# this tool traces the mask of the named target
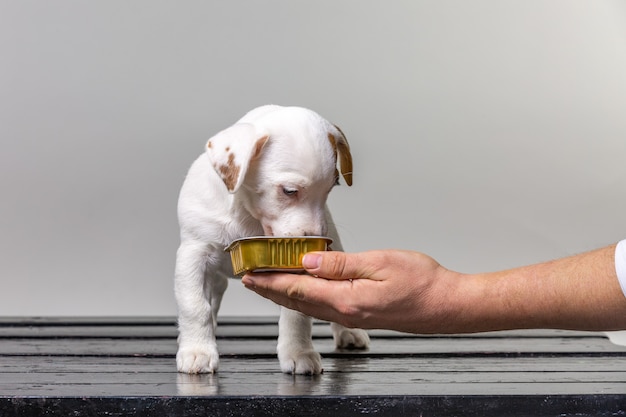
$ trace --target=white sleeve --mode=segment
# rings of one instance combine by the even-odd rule
[[[616,247],[615,254],[615,266],[618,279],[622,290],[626,297],[626,239],[619,242]]]

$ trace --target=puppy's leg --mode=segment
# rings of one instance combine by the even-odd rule
[[[219,276],[217,272],[220,264],[220,257],[201,242],[183,242],[179,248],[177,254],[175,277],[175,290],[179,313],[178,320],[179,333],[178,342],[179,347],[176,358],[178,371],[192,374],[199,373],[214,373],[219,367],[219,357],[215,337],[216,318],[221,298],[226,288],[227,282],[226,278]]]
[[[331,323],[331,327],[335,344],[337,348],[352,349],[365,349],[369,348],[370,339],[368,334],[365,330],[359,329],[352,329],[336,323]]]
[[[331,323],[331,327],[335,344],[338,348],[357,349],[366,349],[369,347],[370,339],[366,331],[359,329],[351,329],[336,323]],[[328,234],[333,240],[333,250],[339,251],[343,251],[342,244],[330,211],[329,211],[327,207],[325,213],[328,230]]]
[[[312,341],[312,319],[298,312],[282,307],[281,309],[279,323],[279,333],[277,351],[282,372],[294,374],[318,374],[322,372],[321,359],[320,354],[315,351]]]

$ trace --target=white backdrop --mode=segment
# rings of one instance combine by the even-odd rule
[[[355,164],[355,186],[335,188],[329,200],[347,251],[394,247],[425,251],[450,268],[469,272],[507,268],[591,249],[626,238],[626,1],[426,1],[320,0],[308,2],[285,0],[253,1],[67,1],[0,0],[0,252],[1,266],[0,315],[175,315],[173,268],[178,239],[175,209],[178,191],[190,162],[202,151],[205,140],[255,106],[268,103],[310,107],[340,126],[351,142]],[[233,279],[221,314],[228,315],[273,314],[276,306],[250,293]]]

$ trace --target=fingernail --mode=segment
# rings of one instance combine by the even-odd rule
[[[254,287],[255,283],[254,278],[248,275],[244,275],[241,280],[242,284],[246,287]]]
[[[309,253],[304,255],[302,262],[305,269],[310,270],[318,269],[320,267],[321,263],[321,255],[319,254],[313,253]]]

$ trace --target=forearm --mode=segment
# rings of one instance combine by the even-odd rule
[[[626,300],[620,287],[615,268],[615,245],[564,259],[504,271],[480,274],[463,274],[446,269],[429,256],[413,251],[386,250],[348,254],[340,252],[324,252],[308,258],[305,267],[311,275],[275,274],[245,275],[242,280],[247,287],[280,304],[318,318],[338,322],[349,327],[382,328],[418,333],[462,333],[525,328],[550,328],[588,330],[609,330],[626,329]]]
[[[626,329],[626,299],[623,295],[616,276],[614,260],[615,245],[562,259],[500,272],[460,276],[452,307],[456,312],[458,330],[463,332],[524,328],[550,328],[588,330],[607,330]]]

